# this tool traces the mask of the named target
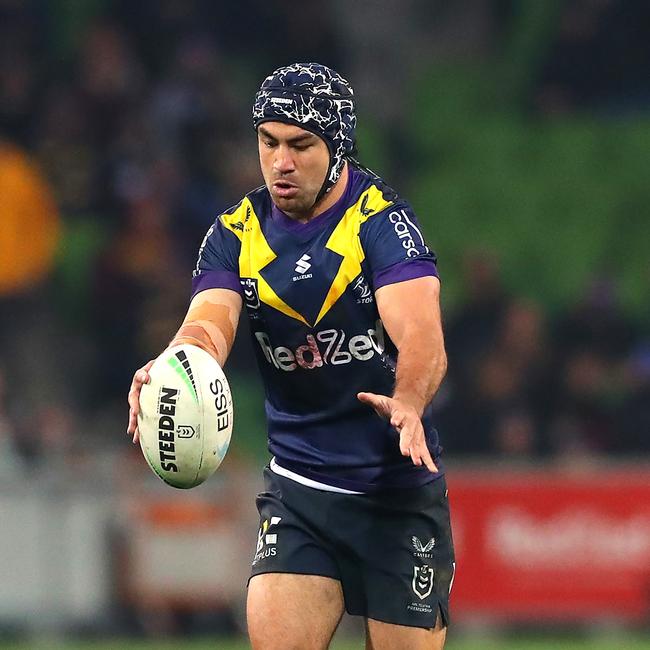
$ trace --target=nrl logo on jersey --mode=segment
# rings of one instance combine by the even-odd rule
[[[255,310],[260,309],[260,302],[257,283],[257,279],[253,278],[241,278],[240,281],[243,291],[243,296],[246,307]]]
[[[432,558],[433,554],[432,552],[435,545],[435,538],[431,538],[426,544],[422,544],[421,540],[417,537],[413,536],[411,540],[414,548],[416,552],[414,554],[415,557],[428,558]]]

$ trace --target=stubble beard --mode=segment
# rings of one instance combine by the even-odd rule
[[[302,193],[295,197],[289,198],[277,197],[271,191],[271,196],[274,203],[281,211],[294,220],[307,219],[310,217],[314,207],[315,196],[307,198],[302,195]]]

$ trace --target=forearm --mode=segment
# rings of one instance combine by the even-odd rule
[[[414,337],[406,341],[399,350],[396,372],[396,383],[393,397],[413,406],[420,415],[436,393],[445,375],[447,367],[447,359],[442,341]]]
[[[209,300],[209,293],[201,294],[194,300],[182,325],[170,343],[170,347],[185,343],[198,346],[213,356],[218,362],[223,367],[233,345],[240,309],[240,299],[230,292],[218,296],[219,301]]]
[[[195,323],[186,323],[181,326],[176,334],[169,344],[169,347],[184,344],[191,344],[201,348],[213,356],[218,362],[222,368],[226,360],[229,348],[223,336],[216,332],[209,333],[201,324]]]

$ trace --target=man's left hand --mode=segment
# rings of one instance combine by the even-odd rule
[[[433,474],[438,471],[427,446],[425,435],[420,416],[414,407],[399,399],[367,392],[360,392],[357,396],[360,401],[373,407],[379,415],[389,421],[392,426],[397,430],[400,436],[400,450],[403,456],[410,456],[413,463],[417,466],[425,465]]]

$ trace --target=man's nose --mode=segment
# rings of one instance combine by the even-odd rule
[[[274,167],[277,172],[282,173],[288,173],[294,170],[295,168],[294,162],[289,147],[281,145],[277,147],[274,162]]]

